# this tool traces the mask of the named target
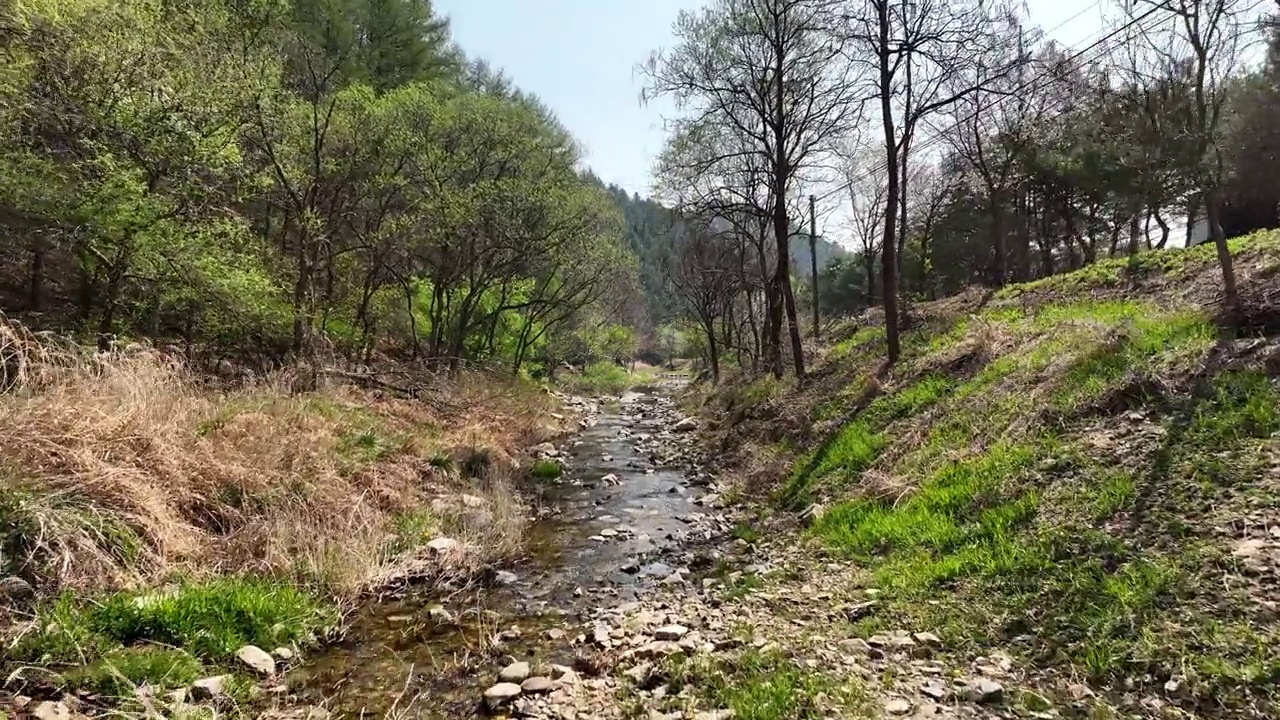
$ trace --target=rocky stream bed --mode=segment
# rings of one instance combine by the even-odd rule
[[[975,656],[954,652],[938,634],[897,629],[858,564],[828,557],[788,535],[746,537],[730,531],[745,518],[723,507],[724,488],[703,468],[695,419],[683,417],[668,391],[603,401],[564,399],[581,417],[581,431],[561,443],[540,445],[534,452],[563,466],[562,475],[537,485],[537,520],[528,530],[526,559],[460,588],[410,587],[363,607],[353,619],[343,641],[299,658],[286,649],[240,658],[269,680],[259,690],[278,698],[264,716],[279,720],[326,720],[331,717],[466,718],[486,715],[571,720],[610,718],[661,720],[725,720],[729,718],[1022,718],[1095,717],[1096,701],[1088,687],[1065,678],[1033,680],[1003,653]],[[773,708],[769,675],[745,681],[733,674],[747,656],[782,658],[786,671],[822,679],[821,689],[805,697],[803,706]],[[47,720],[74,716],[64,703],[42,703],[27,714]],[[760,699],[723,692],[741,682],[764,682]],[[868,634],[853,625],[874,615],[880,629]],[[192,687],[187,698],[216,695],[219,688]],[[681,665],[710,669],[711,675],[674,671]],[[447,550],[458,541],[438,537],[436,550]],[[703,692],[699,682],[717,683],[722,692]]]
[[[542,487],[538,521],[531,530],[528,560],[495,573],[489,585],[430,599],[409,594],[366,608],[348,634],[349,640],[309,659],[289,677],[299,700],[338,716],[461,718],[487,715],[568,720],[635,717],[657,720],[726,720],[736,711],[707,700],[692,677],[671,678],[671,659],[684,658],[713,666],[751,652],[785,656],[789,665],[836,681],[813,699],[802,717],[1047,718],[1070,716],[1032,688],[1006,655],[955,658],[936,634],[889,629],[861,639],[850,632],[848,623],[878,612],[876,596],[855,564],[826,559],[786,538],[733,538],[731,511],[722,508],[721,487],[701,466],[695,420],[683,418],[668,394],[631,394],[615,402],[571,401],[584,416],[582,431],[561,445],[538,447],[540,455],[563,462],[565,474]],[[1075,710],[1083,712],[1091,703],[1088,688],[1076,685]],[[751,717],[791,717],[766,712]]]

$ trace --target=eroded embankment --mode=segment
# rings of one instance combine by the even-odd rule
[[[884,331],[874,312],[838,330],[805,384],[761,379],[730,383],[708,399],[719,424],[713,441],[762,535],[794,531],[792,543],[823,560],[793,563],[813,589],[825,575],[843,578],[807,604],[784,575],[771,584],[797,599],[796,620],[827,628],[781,644],[786,651],[825,643],[826,652],[808,655],[829,673],[832,660],[856,664],[864,688],[890,714],[1028,716],[1275,717],[1280,656],[1276,616],[1280,473],[1280,311],[1280,236],[1267,233],[1232,241],[1241,292],[1239,308],[1222,309],[1220,273],[1211,247],[1144,253],[995,293],[982,291],[912,308],[900,363],[886,368]],[[933,662],[949,658],[963,669],[978,661],[1007,688],[999,702],[966,703],[981,675],[937,682]],[[832,595],[853,603],[846,614],[823,612]],[[883,676],[885,655],[895,656],[899,671]]]

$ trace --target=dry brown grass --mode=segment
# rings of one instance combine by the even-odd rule
[[[328,387],[311,394],[290,394],[288,377],[277,377],[227,392],[208,388],[178,364],[153,351],[103,355],[31,335],[0,319],[0,489],[0,552],[8,552],[1,565],[34,581],[43,593],[66,588],[97,590],[154,582],[174,572],[197,576],[230,572],[270,573],[320,583],[340,594],[352,594],[406,572],[465,572],[518,549],[523,512],[512,486],[521,449],[557,431],[547,422],[550,399],[530,389],[490,377],[472,377],[444,385],[426,400],[389,399],[348,387]],[[412,545],[444,533],[465,543],[468,551],[429,560]]]

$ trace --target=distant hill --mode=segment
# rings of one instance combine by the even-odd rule
[[[802,233],[792,237],[790,247],[793,266],[793,272],[797,275],[807,278],[811,275],[810,246],[810,237],[808,233]],[[817,265],[820,273],[832,260],[851,257],[851,253],[835,243],[818,236],[816,245]]]
[[[642,285],[646,298],[647,307],[651,317],[660,318],[668,314],[670,303],[662,274],[661,259],[671,246],[671,230],[675,221],[674,211],[658,202],[627,191],[615,185],[606,185],[597,179],[622,211],[627,225],[628,243],[639,259]],[[792,271],[795,275],[807,279],[811,273],[809,238],[807,232],[793,235],[791,242]],[[816,247],[819,271],[835,258],[847,257],[851,254],[838,245],[819,236]]]

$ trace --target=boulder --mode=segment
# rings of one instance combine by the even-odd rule
[[[539,676],[526,678],[520,685],[522,693],[537,694],[551,691],[554,687],[554,683],[550,678]]]
[[[224,675],[219,675],[199,679],[193,682],[188,691],[189,697],[195,701],[216,700],[225,696],[228,676]]]
[[[486,689],[483,694],[483,700],[486,707],[490,709],[496,709],[518,697],[522,693],[521,686],[510,682],[500,682]]]
[[[293,660],[297,654],[290,648],[281,646],[274,649],[271,653],[277,661],[287,662]]]
[[[937,647],[943,644],[940,637],[930,632],[917,632],[912,635],[915,641],[923,645]]]
[[[270,654],[256,646],[246,645],[236,651],[236,657],[245,665],[259,674],[268,676],[276,673],[276,663]]]
[[[529,663],[521,661],[511,663],[500,672],[498,678],[501,683],[519,683],[530,677],[531,669]]]
[[[967,697],[972,701],[979,703],[989,704],[998,703],[1003,699],[1003,688],[1001,684],[993,680],[987,679],[981,679],[969,687],[966,693]]]

